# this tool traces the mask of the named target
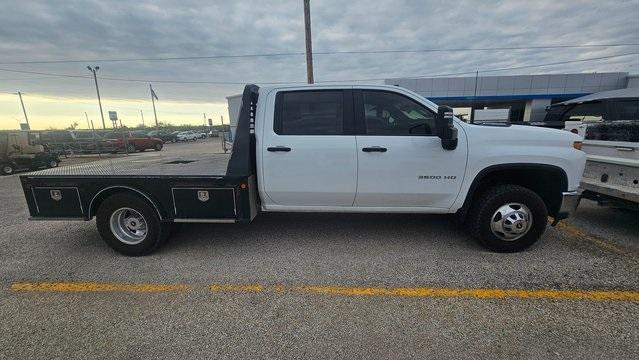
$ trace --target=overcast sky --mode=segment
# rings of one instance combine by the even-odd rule
[[[141,58],[304,52],[302,0],[280,1],[108,1],[3,1],[0,15],[0,64],[0,69],[90,76],[85,65],[100,65],[98,75],[103,77],[156,80],[154,87],[159,97],[159,114],[168,121],[200,123],[205,111],[211,116],[225,113],[225,96],[241,92],[242,85],[184,84],[159,83],[164,80],[227,82],[305,82],[305,60],[303,55],[178,61],[96,62],[57,64],[5,64],[16,61]],[[313,47],[316,52],[554,45],[639,43],[639,0],[617,1],[565,1],[551,0],[519,1],[363,1],[311,0]],[[639,46],[575,49],[328,55],[316,54],[315,59],[315,81],[423,76],[591,58],[639,51]],[[85,110],[93,120],[99,118],[92,79],[51,77],[0,71],[0,128],[15,128],[22,115],[18,100],[11,92],[22,91],[35,127],[65,126],[72,121],[83,119]],[[148,121],[152,115],[148,97],[148,83],[99,80],[106,110],[118,110],[131,125],[139,124],[139,109],[143,109]],[[491,74],[524,74],[568,72],[638,71],[639,54],[611,59],[502,72]]]

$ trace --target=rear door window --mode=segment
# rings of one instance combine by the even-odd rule
[[[319,91],[300,91],[284,92],[277,95],[276,102],[276,116],[274,124],[274,132],[280,135],[344,135],[344,122],[345,114],[344,91],[340,90],[321,90]]]
[[[616,112],[615,120],[639,120],[639,100],[629,100],[625,101],[618,101],[614,102],[615,114]]]
[[[592,140],[612,141],[623,142],[639,142],[639,100],[617,100],[608,102],[611,112],[611,116],[603,120],[603,122],[590,124],[586,129],[585,139]]]

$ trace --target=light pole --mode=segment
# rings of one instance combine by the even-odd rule
[[[87,69],[93,73],[96,89],[99,105],[100,111],[103,127],[103,129],[106,129],[104,117],[101,102],[100,94],[98,85],[96,72],[99,70],[99,66],[93,66],[95,67],[87,66]]]
[[[155,104],[155,100],[159,100],[157,96],[153,90],[151,84],[149,84],[152,101],[154,114],[155,122],[155,127],[157,131],[159,128],[157,117],[156,109]]]
[[[23,112],[27,126],[27,128],[31,129],[30,128],[29,121],[27,115],[25,107],[23,102],[22,95],[22,94],[19,90],[17,93],[19,97],[21,104]]]

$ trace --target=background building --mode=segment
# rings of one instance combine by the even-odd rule
[[[546,106],[559,102],[597,92],[625,88],[629,86],[639,86],[639,81],[636,76],[631,76],[626,72],[563,74],[531,75],[461,77],[413,78],[398,78],[385,80],[386,84],[400,86],[414,91],[436,103],[450,106],[455,108],[455,113],[463,115],[466,120],[470,119],[472,109],[495,108],[510,108],[510,121],[514,122],[527,121],[540,121],[544,118]]]

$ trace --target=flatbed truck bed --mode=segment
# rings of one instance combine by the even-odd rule
[[[248,222],[256,215],[256,207],[250,203],[252,198],[255,203],[255,176],[226,176],[230,154],[218,154],[198,153],[178,156],[148,154],[117,159],[105,160],[84,164],[50,169],[20,176],[32,220],[49,220],[53,218],[87,220],[93,218],[101,201],[117,191],[145,189],[140,194],[152,203],[160,215],[161,220],[167,222]]]

